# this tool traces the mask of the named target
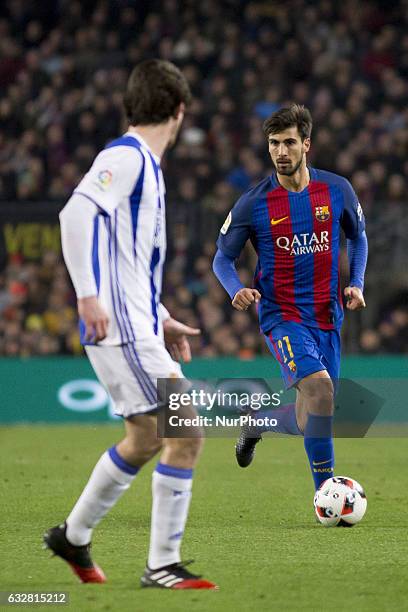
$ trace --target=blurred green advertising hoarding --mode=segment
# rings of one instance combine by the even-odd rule
[[[98,382],[89,363],[86,358],[53,357],[24,359],[0,358],[0,424],[27,423],[67,423],[82,422],[87,423],[110,422],[116,419],[112,403],[104,388]],[[378,357],[349,357],[342,360],[342,377],[354,380],[383,399],[383,405],[374,424],[389,423],[399,424],[408,423],[408,359],[404,357]],[[197,359],[183,367],[186,376],[195,379],[279,379],[279,368],[273,359],[267,357],[247,361],[231,358],[209,359]],[[242,381],[238,384],[242,389]]]

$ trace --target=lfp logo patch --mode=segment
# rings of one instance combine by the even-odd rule
[[[108,189],[111,184],[112,180],[112,173],[108,170],[104,170],[98,173],[98,180],[100,185],[104,190]]]

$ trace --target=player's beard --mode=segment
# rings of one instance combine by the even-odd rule
[[[291,176],[295,174],[300,167],[302,163],[303,159],[303,155],[302,155],[299,160],[294,166],[290,165],[283,169],[279,169],[279,167],[277,163],[276,162],[275,167],[278,173],[279,174],[287,176]]]

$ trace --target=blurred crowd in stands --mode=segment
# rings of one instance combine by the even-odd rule
[[[4,0],[0,14],[0,200],[28,205],[53,200],[59,210],[103,144],[123,132],[122,97],[129,71],[139,60],[158,56],[178,63],[188,78],[195,96],[176,147],[166,155],[162,163],[167,185],[169,246],[164,301],[174,316],[203,328],[202,338],[195,341],[195,353],[206,356],[235,354],[248,358],[265,350],[255,315],[232,311],[228,297],[211,273],[211,265],[217,233],[233,203],[244,190],[271,172],[262,126],[263,119],[289,100],[309,106],[315,123],[309,162],[350,178],[366,213],[370,250],[366,295],[369,308],[345,329],[346,348],[351,351],[380,352],[408,352],[407,248],[408,106],[408,1],[292,0],[285,2],[234,0],[165,0],[144,2],[125,0],[35,2],[31,0]],[[0,274],[0,354],[14,355],[80,353],[76,324],[75,299],[60,256],[47,252],[41,261],[28,262],[16,254]],[[249,248],[241,259],[241,275],[250,284],[254,257]]]

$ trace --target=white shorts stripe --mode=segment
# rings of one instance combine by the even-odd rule
[[[85,349],[98,378],[108,391],[113,401],[115,413],[125,418],[153,411],[158,408],[157,401],[157,379],[174,378],[172,377],[184,378],[179,364],[174,361],[159,338],[152,336],[149,341],[120,346],[86,346]],[[187,390],[190,386],[187,380],[185,382]],[[149,379],[149,386],[145,383]]]
[[[157,390],[156,386],[149,376],[145,370],[142,365],[141,358],[138,353],[136,349],[136,345],[137,344],[133,343],[129,345],[130,352],[133,353],[136,362],[138,367],[143,374],[146,381],[146,384],[152,393],[154,398],[157,399]]]
[[[156,396],[151,390],[147,384],[144,371],[138,368],[131,353],[131,345],[127,344],[122,347],[124,355],[131,371],[136,379],[141,389],[147,400],[151,404],[155,404],[157,400]]]

